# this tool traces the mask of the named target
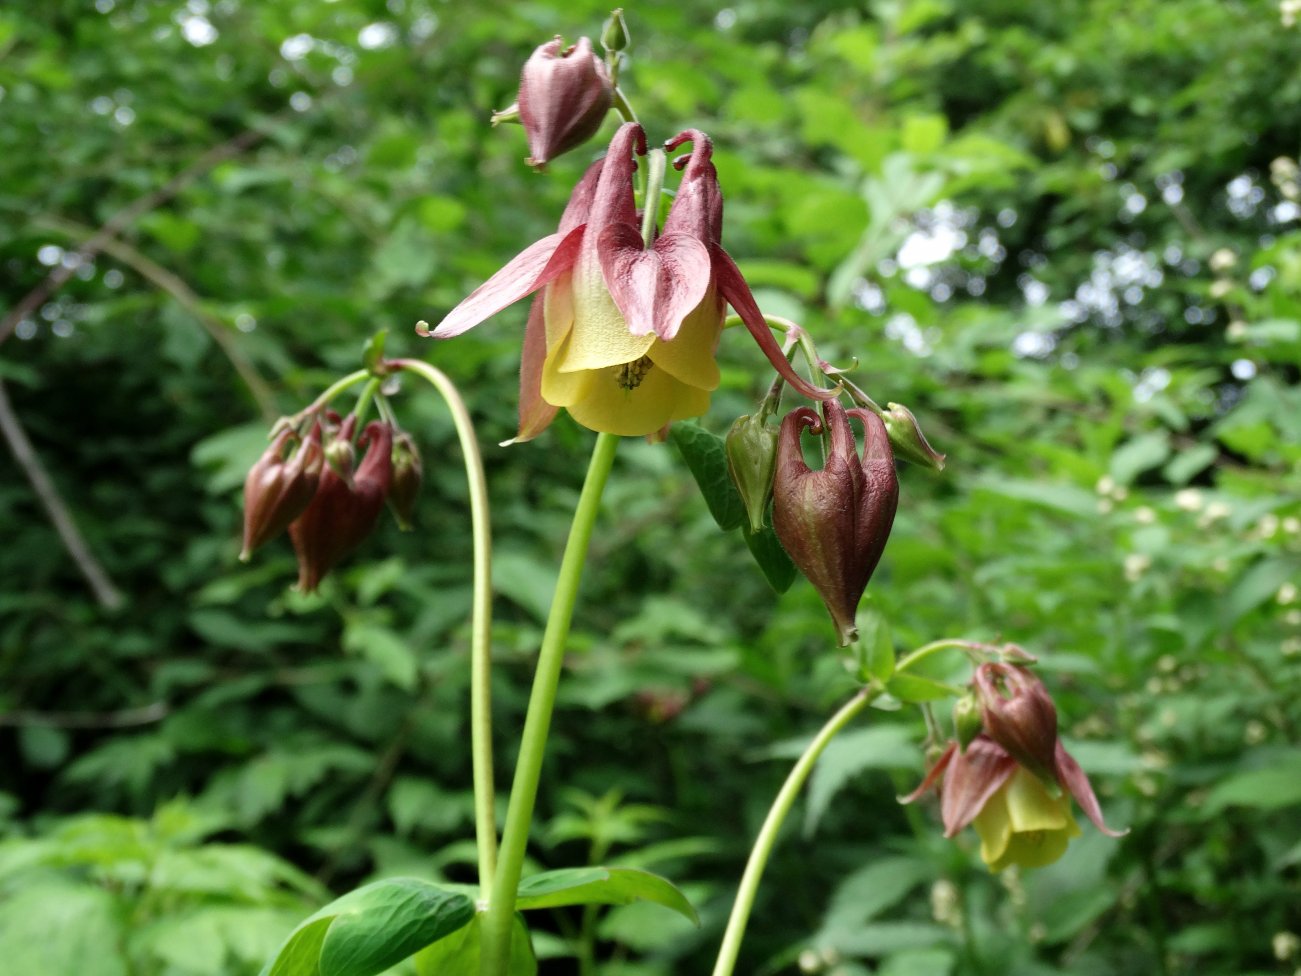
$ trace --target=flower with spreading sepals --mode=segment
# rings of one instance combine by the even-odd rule
[[[456,306],[431,333],[437,339],[461,334],[525,296],[541,290],[530,311],[521,361],[520,429],[515,441],[529,440],[543,430],[562,406],[581,424],[594,430],[627,436],[654,434],[673,421],[703,414],[720,379],[714,355],[728,303],[736,310],[777,371],[803,394],[822,400],[834,394],[812,386],[795,372],[774,339],[740,272],[721,246],[722,202],[708,138],[692,129],[668,142],[669,150],[691,141],[693,151],[675,164],[685,172],[663,230],[648,248],[643,242],[633,192],[634,154],[646,155],[645,135],[638,123],[626,123],[615,133],[606,156],[589,168],[573,192],[557,232],[531,245]]]
[[[1080,831],[1071,812],[1071,796],[1100,831],[1111,837],[1124,835],[1105,826],[1099,803],[1085,773],[1065,749],[1057,735],[1056,709],[1043,684],[1022,666],[990,663],[979,666],[974,684],[984,728],[965,748],[956,741],[949,742],[916,791],[901,800],[910,803],[938,784],[945,837],[952,837],[971,824],[981,839],[981,857],[996,873],[1008,866],[1038,867],[1057,861]],[[1003,688],[1012,688],[1011,697],[1004,696]]]
[[[591,40],[582,36],[575,45],[565,48],[559,36],[537,48],[523,65],[517,102],[519,117],[524,127],[530,150],[529,165],[539,167],[590,139],[599,129],[613,102],[614,89],[606,66],[593,50]]]
[[[876,413],[856,408],[846,412],[836,400],[828,400],[822,404],[823,418],[804,406],[791,411],[781,424],[773,492],[773,527],[781,544],[821,596],[837,628],[842,647],[857,637],[855,618],[858,605],[888,541],[898,503],[898,481],[885,427]],[[805,427],[816,433],[830,435],[824,469],[813,472],[804,461],[801,434]],[[864,450],[860,460],[848,416],[858,417],[864,428]]]

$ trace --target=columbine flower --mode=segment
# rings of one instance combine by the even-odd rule
[[[1071,812],[1071,796],[1100,831],[1113,838],[1124,834],[1106,827],[1098,801],[1086,775],[1058,740],[1056,709],[1039,679],[1022,666],[989,663],[977,669],[975,685],[985,728],[965,749],[951,741],[916,790],[901,801],[910,804],[937,783],[941,798],[941,814],[946,837],[952,837],[971,824],[981,839],[981,857],[996,873],[1008,866],[1039,867],[1057,861],[1080,831]]]
[[[810,408],[796,408],[781,423],[773,491],[773,529],[791,558],[817,590],[837,627],[842,647],[857,637],[855,617],[858,604],[887,543],[898,503],[898,483],[887,433],[881,418],[869,411],[856,408],[846,412],[836,400],[823,403],[824,422]],[[804,426],[820,434],[825,427],[831,439],[823,469],[813,472],[804,461],[800,435]],[[865,426],[863,458],[858,458],[848,416],[857,416]]]
[[[722,201],[708,139],[693,129],[668,142],[670,150],[689,140],[693,145],[678,192],[663,229],[650,248],[643,245],[633,193],[634,153],[646,155],[642,127],[630,122],[618,130],[604,159],[592,164],[574,191],[556,233],[532,244],[453,309],[432,333],[436,339],[457,336],[527,295],[543,290],[530,311],[521,364],[520,441],[532,438],[545,429],[559,407],[565,407],[578,422],[594,430],[628,436],[651,435],[673,421],[703,414],[720,379],[714,355],[727,303],[734,307],[781,376],[806,395],[823,400],[831,394],[811,386],[796,374],[772,336],[740,272],[721,246]]]
[[[518,113],[525,130],[530,150],[529,165],[538,167],[587,141],[597,132],[613,102],[613,86],[605,65],[594,52],[589,38],[583,37],[574,45],[564,49],[561,38],[557,37],[534,50],[522,69],[518,100]]]

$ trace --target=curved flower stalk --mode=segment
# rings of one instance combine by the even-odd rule
[[[691,129],[669,141],[669,149],[692,141],[692,153],[676,164],[686,170],[663,230],[647,247],[640,232],[633,190],[634,155],[647,154],[642,126],[628,122],[615,133],[606,156],[592,165],[575,188],[557,231],[527,248],[453,309],[431,333],[436,338],[449,338],[465,332],[519,299],[542,290],[530,313],[522,356],[519,441],[539,434],[562,406],[581,424],[597,431],[627,436],[650,435],[676,420],[703,414],[720,379],[714,356],[728,303],[739,313],[778,373],[805,395],[822,400],[834,394],[811,386],[794,371],[771,334],[742,276],[721,246],[722,202],[708,138]]]

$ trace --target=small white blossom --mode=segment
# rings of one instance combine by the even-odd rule
[[[1174,493],[1174,503],[1179,509],[1189,512],[1200,511],[1204,503],[1201,491],[1194,488],[1186,488]]]

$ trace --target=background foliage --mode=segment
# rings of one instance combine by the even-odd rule
[[[769,873],[740,970],[755,973],[1293,973],[1299,956],[1301,648],[1301,263],[1298,29],[1272,0],[881,1],[867,6],[742,0],[727,8],[652,1],[628,10],[636,48],[625,80],[654,141],[694,124],[712,133],[728,205],[727,242],[769,311],[801,319],[877,399],[907,403],[951,462],[942,476],[905,467],[899,522],[870,594],[901,651],[942,635],[1014,640],[1041,656],[1070,744],[1129,836],[1116,844],[1090,832],[1052,869],[990,877],[966,837],[944,842],[932,811],[895,805],[923,769],[916,713],[872,713],[831,748]],[[69,280],[0,335],[0,382],[122,604],[97,605],[17,465],[0,466],[0,959],[33,976],[251,974],[302,915],[361,879],[398,873],[470,881],[472,867],[466,694],[469,539],[462,478],[451,425],[429,397],[397,397],[429,472],[416,534],[386,528],[315,598],[296,594],[287,543],[238,564],[238,487],[274,413],[293,411],[357,361],[364,337],[388,326],[391,352],[430,356],[465,387],[488,445],[512,434],[521,307],[460,341],[432,346],[411,335],[416,318],[435,319],[525,243],[549,232],[593,147],[529,173],[520,130],[490,131],[485,118],[511,101],[521,60],[552,33],[595,33],[608,10],[592,3],[336,2],[57,0],[0,10],[0,307],[12,309],[55,270]],[[790,758],[848,688],[821,604],[805,582],[775,600],[736,536],[719,534],[672,447],[622,446],[577,621],[553,746],[536,858],[549,868],[605,860],[655,868],[679,881],[703,915],[699,931],[652,904],[553,916],[535,936],[544,972],[570,972],[586,952],[620,975],[708,972],[742,858]],[[498,544],[498,737],[508,754],[590,436],[563,419],[539,443],[487,452]],[[729,333],[723,345],[724,382],[705,425],[720,432],[763,390],[758,353]],[[78,253],[97,228],[142,196],[147,204],[89,261]]]

